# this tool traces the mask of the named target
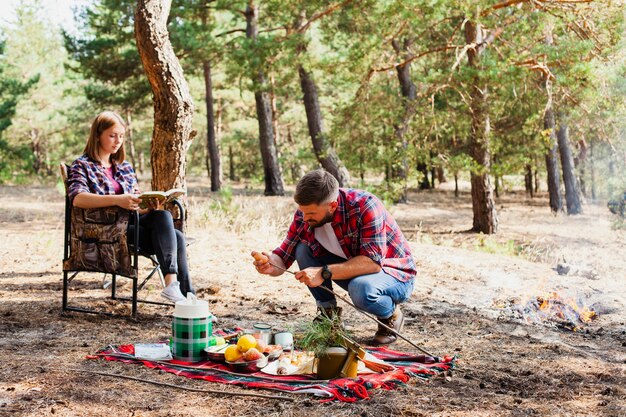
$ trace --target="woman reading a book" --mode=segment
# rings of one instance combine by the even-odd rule
[[[126,128],[123,119],[114,112],[106,111],[99,114],[93,121],[84,154],[73,162],[68,174],[68,192],[73,205],[82,209],[116,206],[129,210],[138,210],[140,214],[139,221],[139,244],[143,251],[156,254],[164,277],[166,286],[161,295],[172,302],[183,300],[188,292],[194,292],[187,267],[186,244],[184,235],[174,227],[172,216],[169,211],[161,209],[160,205],[154,200],[149,201],[147,210],[140,208],[141,200],[138,196],[139,192],[136,175],[132,167],[125,159],[124,137]]]

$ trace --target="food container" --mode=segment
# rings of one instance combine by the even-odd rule
[[[204,356],[204,349],[209,345],[209,341],[212,334],[212,315],[210,314],[207,301],[198,300],[195,295],[189,292],[186,299],[177,302],[175,308],[173,316],[172,327],[171,349],[174,358],[181,361],[196,362],[202,360]]]
[[[254,372],[258,371],[267,366],[268,362],[268,356],[264,355],[260,359],[252,361],[240,362],[233,362],[225,361],[228,367],[235,372],[239,373]]]
[[[226,349],[229,345],[227,344],[225,345],[215,346],[211,346],[204,349],[204,351],[206,358],[214,362],[221,363],[225,363],[225,357],[224,353]]]
[[[255,338],[259,340],[263,340],[268,345],[272,343],[272,325],[265,323],[255,323],[253,327],[252,333]]]

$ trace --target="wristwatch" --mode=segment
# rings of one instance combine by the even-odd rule
[[[332,279],[332,273],[329,268],[328,265],[324,265],[322,269],[321,275],[324,280]]]

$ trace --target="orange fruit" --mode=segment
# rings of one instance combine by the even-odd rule
[[[233,362],[237,360],[242,357],[242,352],[238,349],[237,345],[229,345],[224,352],[224,356],[226,361],[231,362]]]
[[[249,334],[243,336],[239,338],[237,345],[238,348],[240,352],[244,353],[248,351],[249,349],[254,348],[257,346],[257,341],[254,337],[254,336]]]

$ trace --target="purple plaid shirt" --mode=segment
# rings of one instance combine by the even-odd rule
[[[368,257],[381,266],[384,272],[401,281],[406,282],[414,278],[417,272],[408,244],[396,222],[377,197],[365,191],[350,189],[339,189],[338,205],[331,223],[336,236],[343,251],[348,259],[360,255]],[[315,238],[314,229],[305,222],[301,211],[297,209],[284,242],[272,252],[281,257],[287,268],[295,261],[295,248],[300,241],[309,246],[314,256],[322,256],[329,253]]]
[[[68,172],[68,191],[71,202],[76,195],[85,192],[102,195],[110,195],[115,194],[114,186],[111,180],[106,176],[104,167],[97,161],[92,160],[85,154],[74,161]],[[113,163],[114,178],[122,187],[123,193],[128,194],[137,194],[139,193],[136,175],[132,167],[128,162],[124,161],[123,163]]]

